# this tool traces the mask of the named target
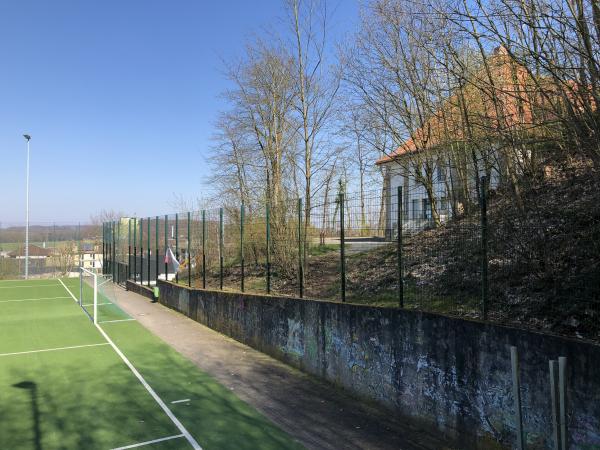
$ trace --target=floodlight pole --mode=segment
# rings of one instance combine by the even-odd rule
[[[25,247],[25,279],[28,279],[29,272],[28,262],[29,264],[29,186],[30,146],[30,135],[24,134],[23,136],[27,142],[27,151],[26,174],[26,224]]]

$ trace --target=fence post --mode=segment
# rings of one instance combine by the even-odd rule
[[[157,285],[158,278],[159,274],[159,253],[160,255],[159,246],[159,216],[156,216],[155,219],[155,285]]]
[[[137,218],[134,218],[133,221],[133,229],[134,227],[133,234],[134,253],[133,266],[133,281],[137,283]]]
[[[175,215],[175,248],[176,246],[175,254],[175,258],[179,263],[179,217],[177,212]],[[178,269],[175,273],[175,282],[177,283],[179,282],[178,275]]]
[[[298,201],[297,211],[298,219],[298,268],[299,294],[300,298],[303,298],[304,290],[304,277],[303,262],[302,229],[302,198],[299,198]]]
[[[106,273],[105,268],[106,262],[105,255],[106,235],[106,227],[104,221],[102,224],[102,273],[104,274]],[[55,239],[55,236],[52,237]]]
[[[115,275],[118,279],[118,267],[117,262],[119,258],[119,254],[118,253],[120,245],[120,219],[116,222],[115,247]],[[80,228],[78,228],[79,241],[78,245],[79,251],[79,256],[80,266],[82,263],[81,244],[80,246],[81,239]]]
[[[108,250],[109,246],[108,227],[108,222],[104,222],[104,243],[105,241],[104,250],[103,260],[104,274],[107,275],[108,273],[109,263],[108,261],[109,257]]]
[[[241,275],[241,292],[245,292],[245,270],[244,247],[244,230],[245,208],[243,202],[242,202],[240,210],[240,253]]]
[[[271,273],[270,250],[270,208],[267,203],[266,210],[266,267],[267,271],[266,275],[267,289],[267,294],[270,294],[271,290]]]
[[[108,255],[107,249],[108,241],[108,240],[106,236],[106,222],[103,222],[102,225],[102,272],[105,276],[108,265],[108,261],[105,259]],[[54,242],[57,242],[56,241],[56,233],[53,233]],[[53,248],[56,248],[56,243],[55,243]]]
[[[397,227],[398,231],[397,246],[398,274],[398,299],[400,308],[404,308],[404,297],[403,274],[403,256],[402,252],[403,240],[403,207],[402,186],[397,186]]]
[[[143,259],[144,257],[144,246],[143,248],[144,241],[143,237],[144,231],[144,220],[142,217],[140,220],[140,285],[143,285],[144,263]]]
[[[127,277],[128,281],[131,277],[131,252],[132,248],[131,243],[131,220],[132,219],[128,218],[128,258]]]
[[[110,273],[113,277],[114,280],[114,265],[115,259],[114,255],[115,249],[115,238],[114,221],[111,221],[110,229],[111,243],[111,250],[110,255],[111,263],[110,268],[111,266],[111,271]]]
[[[165,215],[165,222],[164,239],[164,243],[165,263],[165,281],[168,281],[168,263],[166,257],[167,252],[168,248],[168,215]]]
[[[112,267],[112,281],[115,282],[116,274],[116,225],[116,221],[112,221],[112,239],[113,251],[111,267]]]
[[[204,290],[206,287],[206,254],[205,250],[206,238],[206,217],[205,210],[202,210],[202,286]]]
[[[191,270],[191,212],[188,211],[187,216],[187,254],[188,276],[188,287],[192,287]]]
[[[346,301],[346,275],[345,252],[345,235],[344,212],[344,194],[342,191],[339,195],[340,213],[340,264],[341,286],[341,301],[344,302]]]
[[[488,315],[488,296],[489,292],[488,269],[488,235],[487,212],[487,180],[485,176],[483,176],[480,183],[481,223],[481,275],[482,293],[481,291],[482,299],[482,311],[483,319],[487,321]]]
[[[223,233],[224,229],[223,220],[223,208],[219,208],[219,254],[220,270],[219,274],[220,284],[220,290],[223,290],[223,265],[224,261],[223,254]]]
[[[151,270],[151,248],[150,250],[151,244],[151,219],[152,218],[148,217],[147,222],[147,272],[148,270],[147,277],[147,285],[150,286]]]
[[[515,412],[515,418],[517,429],[517,448],[520,450],[524,450],[525,441],[524,439],[522,415],[522,409],[519,370],[519,364],[518,351],[515,346],[511,346],[510,349],[512,375],[513,389],[513,393]]]
[[[104,243],[103,266],[103,274],[106,275],[108,274],[109,262],[109,252],[108,254],[109,247],[108,224],[108,222],[104,222]],[[56,233],[55,235],[55,243],[54,245],[56,249]]]
[[[82,265],[81,245],[81,238],[80,223],[78,223],[77,234],[77,242],[78,262],[78,266],[81,267]]]
[[[558,379],[559,375],[558,370],[558,360],[549,360],[550,387],[551,395],[551,407],[553,423],[553,446],[554,450],[562,450],[560,430],[559,404]]]
[[[566,397],[567,393],[566,380],[566,371],[567,357],[558,357],[558,378],[559,384],[558,388],[559,394],[559,411],[560,423],[561,445],[561,450],[567,450],[569,446],[567,431],[567,414]]]
[[[105,222],[105,258],[103,264],[105,271],[104,269],[104,274],[107,275],[109,274],[110,260],[109,248],[110,242],[109,240],[110,238],[108,230],[108,223],[110,222]]]

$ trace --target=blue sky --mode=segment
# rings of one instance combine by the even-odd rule
[[[35,222],[84,222],[101,209],[119,210],[140,216],[169,212],[175,194],[190,198],[199,197],[211,188],[205,184],[208,168],[205,160],[215,119],[223,104],[218,94],[229,86],[223,74],[223,61],[241,56],[245,41],[262,30],[282,28],[283,0],[195,0],[104,0],[100,1],[62,0],[2,0],[0,6],[0,220],[4,224],[25,221],[25,132],[31,134],[31,220]],[[339,40],[354,29],[358,16],[356,0],[333,0],[332,36]]]

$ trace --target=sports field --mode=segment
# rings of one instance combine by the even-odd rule
[[[80,288],[79,279],[0,281],[0,449],[112,449],[123,448],[180,449],[276,449],[301,448],[298,444],[264,417],[149,332],[121,310],[111,299],[108,289],[119,289],[113,285],[98,290],[98,325],[88,318],[90,287]],[[79,304],[81,290],[84,310]]]

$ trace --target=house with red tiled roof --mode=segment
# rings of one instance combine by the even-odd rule
[[[42,259],[47,258],[52,255],[52,250],[35,245],[29,243],[29,258],[34,259]],[[13,251],[8,253],[9,258],[21,259],[25,259],[25,247],[24,245]]]
[[[395,151],[378,159],[375,163],[383,168],[387,196],[387,229],[390,237],[397,229],[398,187],[402,191],[403,229],[418,230],[444,222],[457,212],[465,208],[466,198],[477,199],[475,179],[487,174],[490,188],[495,189],[500,183],[504,156],[494,150],[500,147],[493,140],[500,134],[505,135],[513,131],[522,133],[535,132],[530,77],[526,69],[513,61],[504,48],[500,47],[487,58],[485,69],[478,69],[460,91],[449,96]],[[484,158],[481,152],[464,151],[474,141],[485,143],[488,161],[493,159],[495,164],[482,164],[475,169],[472,154],[478,159]],[[495,82],[493,89],[483,93],[477,86],[489,85],[490,78]],[[458,167],[456,160],[461,148],[465,167]],[[494,102],[490,97],[491,91],[495,97]],[[469,120],[469,127],[464,126]]]

